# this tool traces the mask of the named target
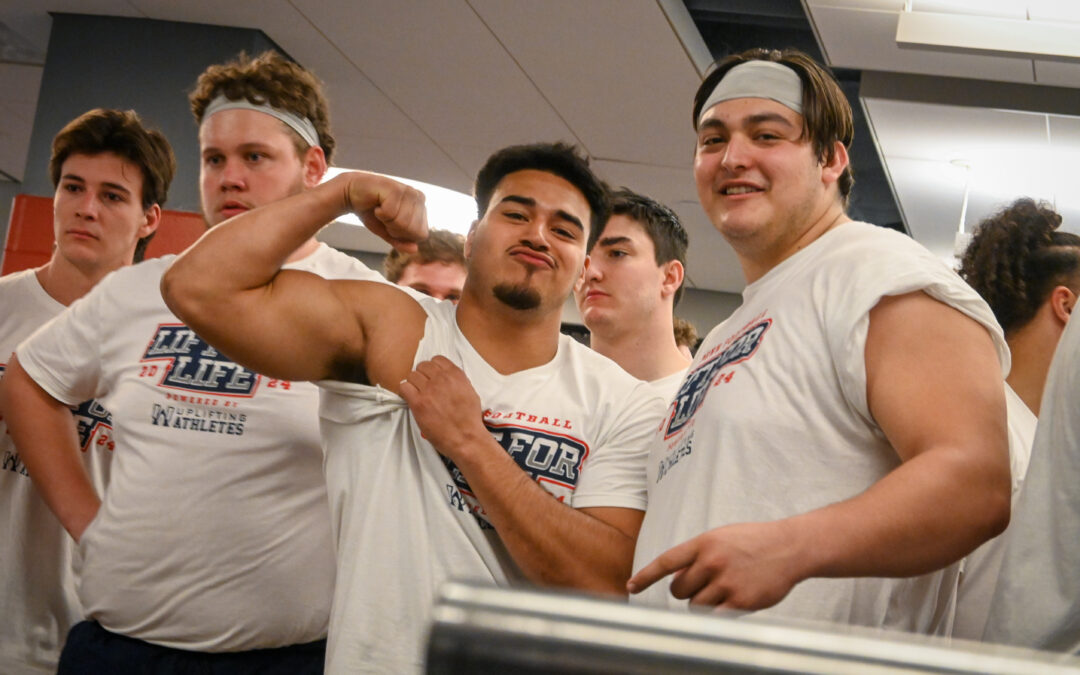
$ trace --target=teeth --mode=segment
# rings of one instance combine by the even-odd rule
[[[750,193],[759,191],[758,189],[753,187],[747,186],[736,186],[727,188],[723,191],[725,195],[734,195]]]

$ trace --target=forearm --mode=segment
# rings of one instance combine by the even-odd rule
[[[0,409],[3,409],[9,432],[36,488],[67,531],[78,541],[100,506],[100,500],[91,483],[81,459],[74,419],[69,408],[39,387],[19,365],[17,359],[13,359],[0,386]]]
[[[268,285],[292,253],[313,236],[326,224],[348,210],[344,176],[311,189],[237,216],[210,230],[176,260],[162,279],[162,293],[168,305],[179,314],[197,312],[201,308],[216,312],[220,311],[223,302],[240,293]]]
[[[515,562],[529,580],[539,584],[625,595],[625,585],[631,571],[635,538],[612,525],[557,500],[522,470],[494,440],[490,439],[492,447],[459,460],[457,464]],[[637,516],[631,528],[635,532],[641,521]],[[636,515],[641,512],[619,509]]]
[[[1008,471],[991,462],[981,463],[978,456],[958,448],[939,448],[921,454],[904,463],[856,497],[788,519],[791,532],[795,534],[796,558],[802,562],[799,578],[872,576],[901,577],[928,573],[955,562],[1003,530],[1008,521],[1010,487]]]

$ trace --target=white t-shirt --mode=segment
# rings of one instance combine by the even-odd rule
[[[649,382],[650,385],[657,394],[668,403],[672,402],[679,390],[688,372],[688,369],[683,369],[667,376]]]
[[[98,396],[114,414],[116,446],[111,481],[100,510],[79,541],[79,597],[87,613],[109,631],[162,645],[195,651],[222,652],[289,645],[317,640],[326,635],[334,577],[334,562],[317,422],[317,393],[313,384],[269,379],[241,367],[213,349],[169,312],[159,293],[159,280],[173,258],[168,256],[114,272],[48,328],[21,345],[17,355],[29,374],[55,398],[67,402]],[[356,260],[322,245],[316,252],[290,267],[334,278],[382,279]]]
[[[992,600],[984,638],[988,641],[1014,644],[1026,647],[1080,653],[1080,323],[1074,318],[1068,324],[1055,352],[1044,392],[1029,467],[1009,526],[1004,535],[1005,549],[998,584]]]
[[[957,599],[957,605],[953,636],[971,640],[981,640],[988,616],[992,595],[997,584],[1004,550],[1005,537],[1004,533],[982,545],[966,557],[963,563]],[[1009,445],[1012,482],[1012,507],[1016,509],[1019,493],[1027,470],[1038,419],[1007,383],[1005,387],[1008,419]]]
[[[321,413],[327,480],[338,553],[338,578],[329,637],[327,671],[332,673],[420,671],[430,610],[438,587],[447,579],[472,579],[507,585],[522,577],[470,492],[462,474],[449,467],[422,435],[402,399],[379,387],[323,381]],[[613,362],[563,335],[556,356],[545,365],[508,375],[499,374],[473,348],[457,327],[454,304],[425,299],[419,301],[429,316],[413,364],[441,354],[463,368],[483,404],[485,425],[511,456],[553,496],[575,508],[604,506],[645,509],[644,464],[648,443],[663,414],[663,402]]]
[[[638,541],[634,564],[636,571],[671,547],[721,525],[783,519],[857,496],[899,465],[901,461],[869,413],[864,356],[870,311],[882,297],[921,290],[984,324],[993,337],[1006,370],[1009,358],[1007,346],[986,302],[930,252],[902,234],[863,223],[846,223],[828,232],[746,288],[743,304],[705,339],[673,404],[673,412],[653,441],[648,468],[649,505]],[[914,579],[871,578],[811,579],[798,584],[782,602],[760,614],[939,633],[950,630],[958,564]],[[670,596],[670,577],[653,585],[634,601],[676,608],[688,605]]]
[[[60,649],[71,625],[83,617],[75,593],[75,582],[71,567],[73,541],[36,491],[7,431],[5,424],[0,417],[0,605],[3,609],[3,618],[0,622],[0,672],[9,675],[55,671]],[[12,352],[20,342],[66,308],[50,296],[40,284],[34,270],[25,270],[0,278],[0,379]],[[83,460],[95,488],[100,491],[106,486],[112,453],[112,420],[107,411],[96,401],[90,399],[74,409]]]

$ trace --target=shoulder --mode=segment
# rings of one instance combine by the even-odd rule
[[[583,383],[591,395],[590,399],[600,406],[607,404],[619,406],[624,406],[649,400],[661,398],[655,388],[648,383],[633,377],[614,361],[589,348],[568,336],[562,335],[560,339],[560,350],[563,355],[565,366],[572,371],[574,378]]]
[[[20,290],[29,285],[30,281],[34,280],[35,269],[27,269],[8,274],[0,277],[0,293],[8,294],[9,293],[18,293]]]

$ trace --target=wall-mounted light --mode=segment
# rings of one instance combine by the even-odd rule
[[[897,45],[903,48],[929,49],[954,52],[1062,61],[1080,61],[1080,24],[1065,22],[1037,21],[954,13],[914,11],[909,0],[899,15],[896,37]]]

